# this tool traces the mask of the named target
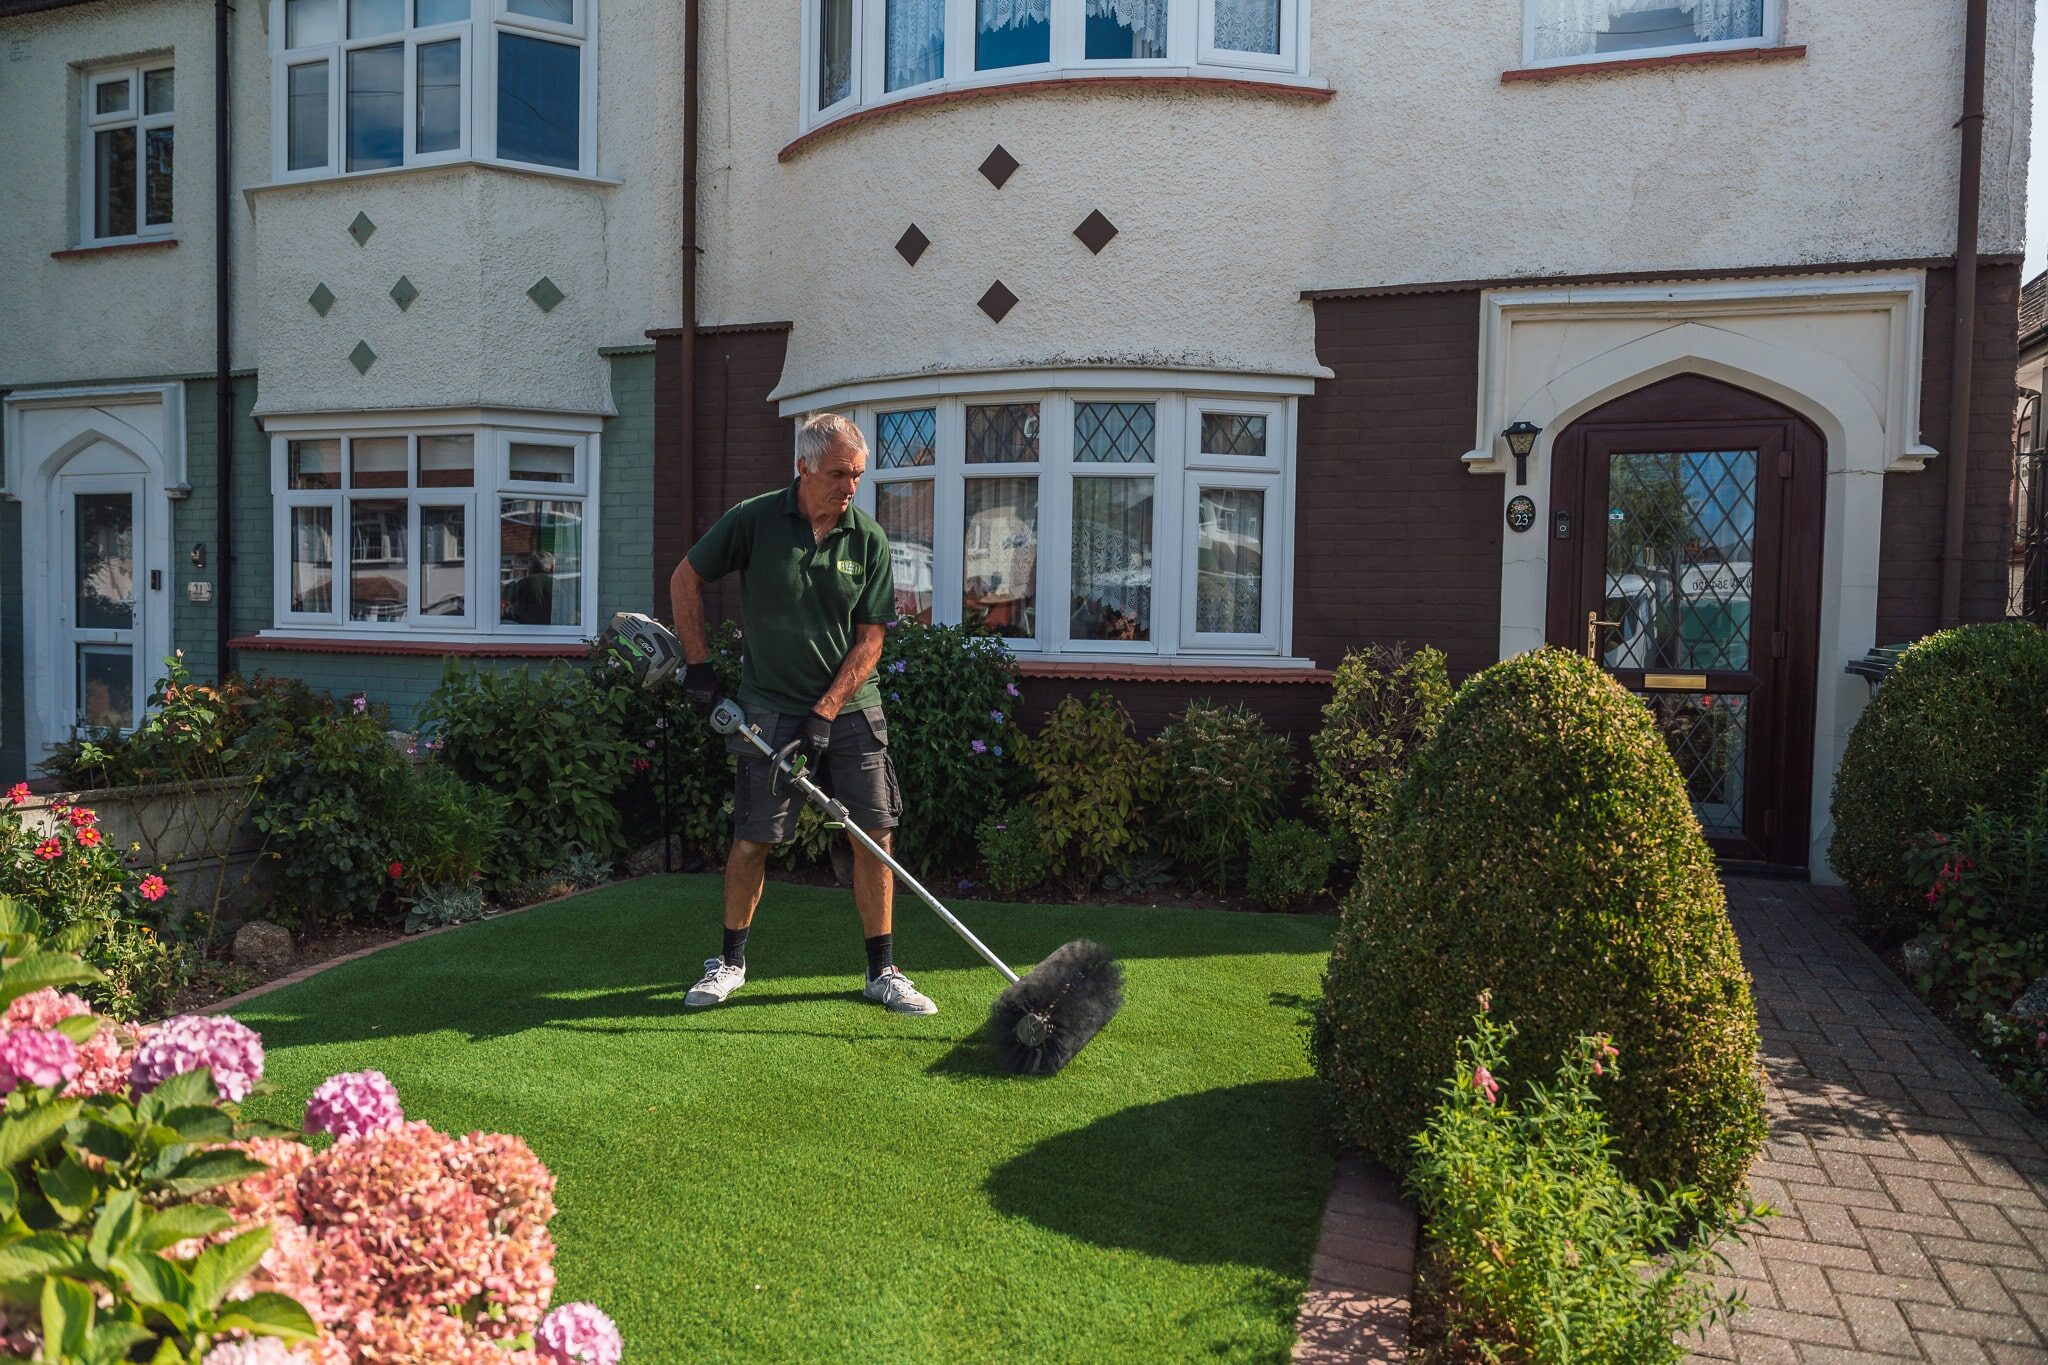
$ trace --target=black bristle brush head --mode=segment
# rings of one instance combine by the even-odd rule
[[[1060,1070],[1113,1018],[1123,1003],[1121,969],[1103,945],[1086,939],[1063,945],[1001,994],[992,1010],[987,1030],[1001,1066],[1013,1073],[1048,1076]]]

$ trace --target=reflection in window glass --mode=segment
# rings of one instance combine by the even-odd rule
[[[327,613],[333,611],[333,511],[327,507],[295,507],[290,510],[289,539],[290,560],[288,611],[299,613]]]
[[[293,440],[287,446],[287,486],[292,489],[337,489],[341,487],[340,443],[337,438]]]
[[[474,437],[468,434],[453,435],[424,435],[419,438],[420,487],[469,487],[474,482]]]
[[[144,113],[148,115],[168,114],[174,111],[174,72],[170,67],[144,73]]]
[[[172,222],[173,128],[148,129],[145,136],[145,198],[144,223],[154,227]]]
[[[1080,477],[1074,480],[1074,493],[1070,635],[1077,640],[1150,640],[1152,627],[1153,547],[1153,481],[1149,478]]]
[[[905,411],[880,413],[877,419],[877,468],[882,470],[933,465],[935,461],[936,409],[927,407]]]
[[[884,91],[893,91],[939,79],[943,73],[945,0],[887,0]]]
[[[286,46],[292,49],[334,42],[339,38],[337,0],[286,0]]]
[[[573,482],[575,475],[576,449],[570,446],[514,441],[509,443],[508,473],[511,480],[523,482],[564,483]]]
[[[1035,638],[1038,487],[1037,478],[968,479],[965,485],[964,528],[964,610],[967,621],[981,620],[1008,638]]]
[[[130,126],[99,131],[95,136],[95,236],[102,238],[134,235],[136,228],[137,151],[135,126]]]
[[[1760,38],[1763,34],[1764,0],[1676,0],[1672,4],[1653,0],[1527,0],[1533,6],[1534,58],[1541,60],[1591,56]]]
[[[133,554],[134,498],[128,493],[78,494],[73,501],[75,590],[74,625],[81,629],[132,629],[135,617],[134,558]]]
[[[564,25],[572,25],[574,21],[574,0],[508,0],[507,9],[509,13],[530,17]]]
[[[358,437],[351,440],[349,447],[350,471],[349,484],[350,488],[402,488],[408,485],[408,439],[400,437]]]
[[[1215,0],[1213,47],[1231,51],[1277,55],[1281,51],[1280,32],[1281,0]]]
[[[427,154],[453,150],[460,146],[461,85],[461,42],[453,39],[417,46],[415,146],[418,153]]]
[[[498,152],[502,158],[575,170],[580,157],[580,50],[575,46],[502,31],[498,36]]]
[[[1156,425],[1155,408],[1151,403],[1121,402],[1076,402],[1074,460],[1086,463],[1127,463],[1149,464],[1153,462]]]
[[[890,545],[895,594],[895,612],[901,616],[909,616],[931,625],[934,598],[935,482],[929,479],[883,482],[875,488],[877,522],[884,528]]]
[[[427,617],[462,616],[467,611],[466,591],[465,509],[460,507],[424,506],[420,509],[420,615]]]
[[[501,622],[510,624],[574,626],[580,623],[583,556],[582,502],[565,500],[506,498],[500,501],[499,588]]]
[[[356,499],[349,501],[349,620],[361,622],[400,622],[406,617],[408,579],[406,545],[408,533],[408,503],[403,499]]]
[[[1203,454],[1263,458],[1267,453],[1267,419],[1264,415],[1203,412],[1201,419],[1201,450]]]
[[[416,0],[416,26],[423,28],[441,24],[467,20],[470,16],[470,0]],[[522,12],[516,4],[507,8],[515,13]],[[565,8],[569,0],[562,0]]]
[[[966,408],[966,462],[971,463],[1032,463],[1039,459],[1039,408],[1036,402],[972,406]]]
[[[349,38],[356,39],[374,37],[399,31],[406,27],[405,16],[406,0],[347,0],[349,16]]]
[[[1086,0],[1084,56],[1091,60],[1158,59],[1167,56],[1167,29],[1169,0]]]
[[[818,77],[817,108],[828,108],[849,97],[852,89],[852,0],[818,0]]]
[[[1252,634],[1262,630],[1262,578],[1264,493],[1256,489],[1202,488],[1198,499],[1196,629],[1205,633]]]
[[[135,722],[134,652],[130,645],[79,645],[77,654],[78,702],[78,722],[88,729],[131,728]]]
[[[287,169],[299,170],[326,166],[328,156],[329,62],[323,61],[289,67],[287,75]]]
[[[94,112],[100,116],[127,112],[130,108],[130,83],[127,77],[96,85]]]
[[[354,171],[396,166],[403,160],[403,44],[356,50],[348,54],[347,92],[347,170]]]
[[[988,70],[1048,62],[1050,58],[1049,0],[976,0],[977,25],[975,66],[977,70]]]

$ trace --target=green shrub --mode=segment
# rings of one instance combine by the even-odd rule
[[[99,980],[81,986],[81,994],[96,1007],[119,1020],[158,1019],[170,1013],[177,994],[192,980],[198,959],[189,946],[146,924],[125,918],[115,920],[94,934],[83,956],[101,973]]]
[[[580,888],[591,888],[610,882],[613,876],[613,861],[607,857],[578,851],[564,859],[559,869],[560,875]]]
[[[1509,1059],[1518,1071],[1560,1054],[1581,1034],[1604,1033],[1632,1042],[1630,1083],[1598,1086],[1626,1173],[1639,1184],[1696,1185],[1716,1204],[1730,1201],[1765,1134],[1755,1011],[1713,859],[1701,835],[1677,769],[1648,710],[1588,659],[1547,648],[1492,666],[1464,684],[1434,739],[1420,751],[1368,846],[1330,960],[1312,1043],[1320,1072],[1333,1089],[1344,1133],[1389,1166],[1404,1167],[1476,997],[1490,988],[1496,1013],[1519,1030]]]
[[[770,856],[775,865],[786,868],[817,866],[829,861],[832,844],[847,838],[843,830],[831,830],[827,817],[805,798],[798,810],[796,825],[791,838],[773,850]]]
[[[421,710],[421,724],[439,744],[439,756],[464,778],[508,797],[507,823],[517,832],[505,877],[552,866],[571,848],[610,856],[623,846],[621,823],[614,799],[636,758],[644,760],[645,748],[624,736],[626,698],[585,670],[557,664],[544,668],[476,669],[450,659],[440,685]]]
[[[1740,1309],[1740,1295],[1716,1293],[1702,1272],[1726,1267],[1707,1236],[1732,1224],[1688,1187],[1646,1195],[1615,1170],[1611,1140],[1591,1082],[1617,1073],[1615,1048],[1603,1037],[1580,1037],[1566,1050],[1554,1087],[1528,1086],[1525,1099],[1502,1096],[1510,1029],[1479,1015],[1474,1037],[1459,1043],[1457,1066],[1440,1088],[1440,1105],[1416,1139],[1409,1179],[1427,1231],[1424,1290],[1437,1304],[1450,1357],[1534,1364],[1600,1361],[1677,1365],[1688,1353],[1679,1339]],[[1731,1225],[1749,1227],[1769,1211],[1754,1206]]]
[[[486,912],[482,889],[473,885],[431,885],[422,888],[415,896],[402,926],[402,932],[409,935],[481,919]]]
[[[1018,698],[1016,661],[1001,638],[976,625],[927,625],[902,617],[888,628],[877,675],[889,728],[889,748],[904,804],[895,840],[895,855],[914,870],[934,873],[964,870],[975,856],[975,829],[990,812],[1001,808],[1013,785],[1019,732],[1014,716]]]
[[[2048,764],[2048,630],[2014,621],[1939,632],[1905,651],[1863,711],[1848,741],[1831,802],[1834,827],[1829,862],[1870,913],[1888,930],[1911,932],[1925,919],[1904,860],[1909,846],[1927,833],[1955,831],[1976,804],[2000,813],[2019,811],[2031,796],[2036,777]]]
[[[1430,647],[1410,654],[1400,646],[1374,646],[1348,652],[1336,670],[1331,696],[1322,709],[1322,724],[1312,741],[1314,767],[1309,804],[1330,831],[1339,855],[1348,863],[1357,861],[1373,820],[1384,809],[1417,750],[1436,732],[1453,695],[1443,653]]]
[[[498,880],[500,870],[513,856],[508,845],[524,836],[508,827],[509,800],[495,791],[464,781],[450,769],[437,765],[413,766],[406,780],[393,785],[391,815],[397,859],[405,865],[404,883],[424,887],[467,886],[485,879]]]
[[[977,841],[989,887],[999,895],[1010,896],[1026,893],[1044,884],[1051,875],[1052,863],[1033,808],[1027,803],[1018,803],[983,821],[977,831]]]
[[[1022,743],[1023,764],[1034,784],[1031,802],[1042,837],[1071,885],[1089,886],[1108,864],[1143,849],[1142,821],[1159,791],[1161,763],[1155,750],[1137,739],[1130,713],[1111,694],[1096,691],[1085,702],[1072,696],[1065,698],[1036,735]]]
[[[709,858],[722,857],[730,838],[729,804],[733,788],[734,760],[706,720],[684,702],[679,672],[652,689],[641,686],[610,643],[601,638],[592,644],[592,679],[617,705],[626,766],[612,799],[620,814],[622,835],[629,847],[639,847],[663,838],[663,784],[668,783],[667,823],[682,845]],[[735,694],[739,683],[738,631],[729,620],[711,635],[712,660],[726,695]]]
[[[1912,973],[1916,989],[1938,1007],[1964,1021],[1973,1021],[1986,1012],[2001,1012],[2048,969],[2048,774],[2044,774],[2025,813],[2004,815],[1978,806],[1953,834],[1929,834],[1907,851],[1910,882],[1923,892],[1924,927],[1911,958],[1924,964]]]
[[[1249,844],[1248,895],[1253,902],[1270,909],[1287,909],[1320,892],[1329,880],[1332,861],[1330,839],[1298,820],[1282,820],[1269,829],[1252,834]]]
[[[1221,893],[1239,881],[1252,835],[1273,825],[1297,768],[1287,738],[1270,732],[1262,716],[1246,706],[1192,702],[1154,741],[1161,756],[1161,784],[1155,812],[1161,843],[1197,884]]]

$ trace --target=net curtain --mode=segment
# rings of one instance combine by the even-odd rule
[[[937,79],[943,72],[945,0],[890,0],[887,9],[887,88],[892,90]],[[1086,13],[1091,17],[1109,16],[1134,31],[1138,46],[1164,52],[1170,0],[1086,0]],[[977,0],[977,25],[984,33],[1049,21],[1051,0]],[[1224,26],[1224,13],[1247,8],[1243,0],[1219,0],[1219,30]],[[1247,7],[1253,10],[1270,7],[1272,0],[1255,0]]]
[[[1593,50],[1596,35],[1606,31],[1614,16],[1660,9],[1679,9],[1691,19],[1696,37],[1703,43],[1755,36],[1761,31],[1763,0],[1540,0],[1537,27],[1537,57],[1576,56]]]

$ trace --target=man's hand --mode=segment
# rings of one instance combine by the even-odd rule
[[[712,662],[708,659],[687,665],[683,680],[683,689],[687,700],[699,712],[708,715],[716,705],[720,690],[718,677]]]
[[[816,773],[819,762],[829,746],[833,721],[813,709],[801,722],[797,736],[777,754],[778,761],[787,761],[794,767],[800,766],[808,773]]]

